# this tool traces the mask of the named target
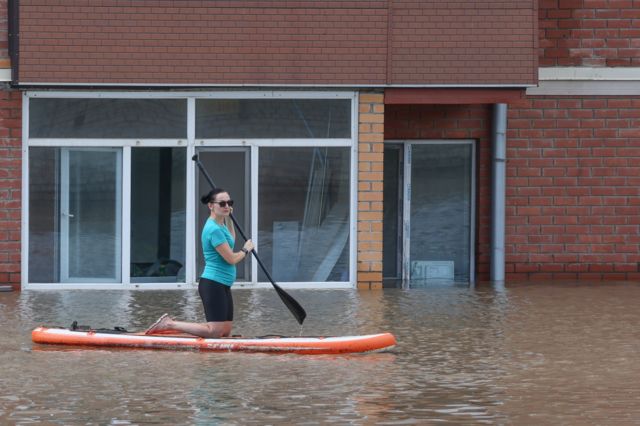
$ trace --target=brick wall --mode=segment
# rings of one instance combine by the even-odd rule
[[[20,281],[21,199],[21,93],[17,91],[11,91],[5,87],[0,89],[0,284],[12,284],[17,287]]]
[[[510,1],[494,0],[455,2],[448,0],[433,0],[426,2],[411,0],[393,0],[390,15],[390,71],[389,82],[397,84],[435,84],[440,83],[457,84],[500,84],[529,82],[531,84],[537,82],[537,29],[536,2],[528,0],[514,0]]]
[[[303,1],[163,1],[153,0],[92,2],[85,0],[20,0],[20,82],[45,83],[203,84],[349,84],[353,85],[491,83],[524,85],[535,83],[537,76],[537,0],[484,0],[480,2],[359,0]]]
[[[508,279],[564,278],[573,279],[640,279],[640,97],[533,97],[510,107],[508,127],[506,271]]]
[[[385,83],[387,14],[386,1],[215,1],[208,2],[184,0],[167,2],[154,0],[94,2],[84,0],[50,1],[20,1],[20,82],[75,82],[143,84],[151,83],[174,84],[247,84],[343,83],[357,81],[363,84],[381,84]]]
[[[542,67],[559,66],[586,66],[591,67],[640,66],[640,8],[637,0],[539,0],[539,47],[539,62]]]
[[[0,284],[5,285],[10,284],[17,288],[20,283],[21,241],[21,155],[21,125],[21,92],[9,89],[8,83],[0,83]],[[8,0],[0,0],[0,70],[10,68],[8,45]]]
[[[472,139],[476,141],[476,165],[477,169],[476,186],[476,266],[477,280],[489,280],[490,253],[491,193],[491,142],[490,138],[491,126],[491,107],[487,105],[387,105],[386,109],[384,138],[388,140],[409,139],[431,140],[436,139]]]
[[[8,43],[8,9],[7,0],[0,0],[0,69],[7,69],[11,66],[9,58]]]
[[[0,61],[9,59],[8,50],[8,9],[7,0],[0,0]]]
[[[508,280],[525,279],[640,279],[640,98],[626,97],[537,97],[527,99],[509,106],[507,145],[506,275]],[[477,280],[489,279],[491,198],[491,111],[489,106],[410,106],[386,105],[385,139],[477,139],[477,238],[476,250]]]
[[[384,114],[384,95],[380,93],[370,93],[362,92],[359,97],[359,107],[358,168],[358,209],[357,232],[357,288],[362,289],[382,289],[382,257],[383,247],[382,243],[383,197],[383,166]]]

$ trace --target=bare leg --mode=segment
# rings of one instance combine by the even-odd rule
[[[233,321],[217,322],[195,323],[175,321],[167,315],[165,314],[144,333],[147,334],[154,334],[154,333],[166,330],[175,330],[205,338],[212,338],[227,337],[230,335]]]
[[[229,337],[232,326],[232,321],[219,322],[193,323],[169,320],[167,325],[167,329],[173,329],[205,338]]]

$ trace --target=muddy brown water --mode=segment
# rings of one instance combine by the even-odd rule
[[[165,311],[185,320],[202,321],[202,310],[195,291],[81,291],[0,293],[0,424],[394,424],[640,424],[640,283],[531,283],[498,288],[491,286],[444,286],[364,292],[345,290],[293,290],[289,292],[307,309],[308,318],[302,331],[272,290],[234,290],[236,314],[235,334],[346,335],[393,331],[399,346],[387,353],[340,356],[315,356],[127,350],[94,350],[35,345],[30,341],[30,332],[36,325],[69,325],[73,321],[98,327],[122,326],[134,331],[143,328]]]

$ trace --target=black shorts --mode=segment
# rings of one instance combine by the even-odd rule
[[[221,322],[233,320],[233,301],[230,286],[225,285],[218,282],[201,277],[199,281],[198,291],[202,301],[207,322]]]

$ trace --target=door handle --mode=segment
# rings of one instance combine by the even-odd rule
[[[62,214],[70,218],[74,218],[74,215],[69,213],[65,213],[63,212]]]

